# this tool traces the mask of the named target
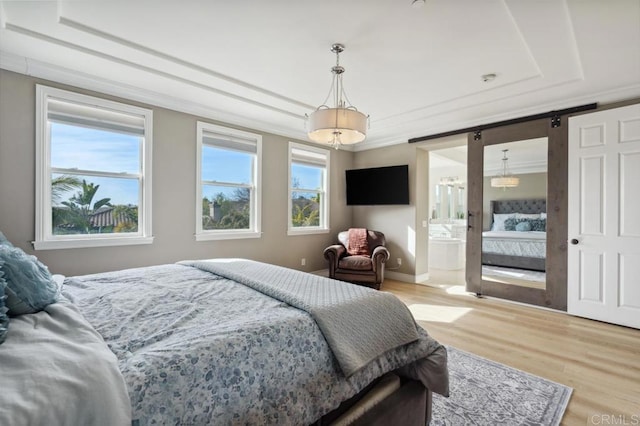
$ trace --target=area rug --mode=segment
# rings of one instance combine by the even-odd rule
[[[450,398],[434,394],[433,402],[433,416],[430,425],[449,425],[453,426],[476,425],[559,425],[570,398],[572,389],[568,387],[449,346],[448,350],[450,378]]]

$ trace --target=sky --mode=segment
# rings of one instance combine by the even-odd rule
[[[74,168],[84,170],[92,170],[117,173],[123,172],[137,174],[140,169],[140,137],[62,124],[53,122],[51,126],[51,166],[61,168]],[[101,186],[94,197],[94,202],[103,198],[111,198],[111,204],[127,204],[138,205],[138,179],[109,178],[89,176],[75,176]],[[62,196],[63,201],[80,191],[76,189]]]
[[[141,161],[140,154],[141,137],[62,124],[53,122],[51,126],[51,166],[59,168],[71,168],[118,173],[139,173]],[[204,146],[203,156],[202,179],[238,183],[250,183],[251,161],[248,154]],[[95,196],[94,201],[110,197],[112,205],[125,204],[137,205],[139,193],[137,179],[111,178],[88,176],[76,176],[101,186]],[[293,164],[293,178],[298,180],[300,188],[316,189],[321,187],[321,172],[319,168]],[[205,186],[203,190],[203,196],[212,197],[219,192],[233,193],[233,189]],[[273,167],[286,167],[288,161],[284,160],[277,164],[262,164],[265,169]],[[62,196],[63,201],[74,195],[79,190],[74,190]]]

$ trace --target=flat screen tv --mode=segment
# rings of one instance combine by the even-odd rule
[[[346,191],[347,205],[405,205],[409,204],[409,190],[408,165],[361,169],[346,170]]]

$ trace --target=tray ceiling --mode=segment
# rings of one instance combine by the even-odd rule
[[[305,140],[305,116],[326,98],[331,80],[330,69],[336,57],[328,50],[335,41],[346,45],[340,64],[345,65],[344,86],[352,103],[371,117],[368,139],[354,149],[359,150],[405,142],[410,138],[594,102],[610,102],[640,96],[640,0],[501,1],[497,0],[427,0],[422,8],[411,7],[411,1],[366,0],[308,2],[247,0],[242,2],[204,1],[0,1],[0,67],[6,69],[195,114],[241,126]],[[481,75],[495,72],[496,80],[483,83]]]

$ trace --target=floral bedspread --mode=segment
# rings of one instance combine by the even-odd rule
[[[101,335],[117,357],[131,400],[133,424],[173,423],[178,424],[310,424],[362,389],[376,377],[440,350],[441,346],[420,328],[418,341],[389,352],[348,378],[344,376],[316,323],[308,314],[241,284],[195,268],[174,264],[67,278],[62,293],[75,303],[86,318]]]

